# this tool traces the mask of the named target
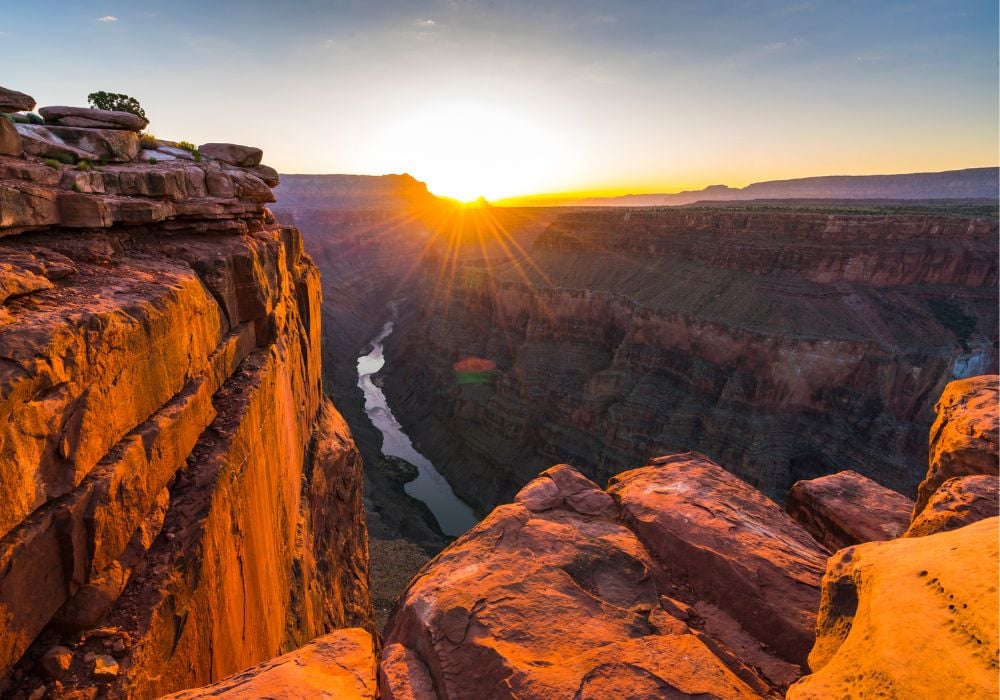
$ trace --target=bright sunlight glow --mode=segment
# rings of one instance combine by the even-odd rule
[[[467,202],[483,197],[491,200],[545,190],[566,176],[571,167],[561,147],[559,133],[544,128],[542,124],[503,108],[471,103],[447,103],[400,115],[378,139],[382,162],[401,164],[394,171],[405,171],[426,182],[433,193]]]

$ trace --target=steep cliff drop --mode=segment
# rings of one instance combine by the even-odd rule
[[[4,692],[17,697],[148,697],[207,683],[304,644],[333,628],[374,626],[367,584],[367,542],[361,503],[362,463],[346,424],[324,395],[320,377],[320,278],[295,228],[277,225],[265,207],[278,176],[260,162],[261,150],[225,143],[187,149],[136,134],[146,123],[131,114],[63,108],[42,109],[46,124],[16,124],[0,115],[5,147],[0,159],[0,503],[0,675]]]
[[[415,578],[395,609],[386,629],[378,682],[383,698],[415,700],[426,698],[586,698],[779,697],[820,699],[854,697],[991,699],[998,694],[998,519],[996,508],[964,508],[964,520],[900,537],[898,493],[877,491],[852,472],[816,486],[798,485],[813,498],[796,505],[795,514],[820,535],[855,538],[830,558],[819,542],[768,498],[701,455],[686,453],[655,458],[646,466],[616,475],[604,491],[566,464],[550,468],[447,549]],[[946,463],[950,472],[997,481],[997,376],[952,383],[944,393],[931,443],[930,475]],[[838,527],[848,506],[870,510],[863,529],[852,533]],[[970,424],[978,426],[973,439],[957,439]]]
[[[457,495],[481,511],[506,500],[551,463],[568,462],[599,483],[654,454],[698,450],[780,502],[795,482],[850,469],[911,498],[923,474],[934,402],[949,380],[997,371],[997,206],[951,207],[942,203],[922,208],[893,207],[853,210],[830,203],[562,211],[519,260],[473,259],[458,262],[444,279],[430,275],[385,349],[391,372],[383,388],[408,435],[450,481]],[[454,364],[470,357],[488,360],[496,366],[487,383],[470,386],[455,381]]]

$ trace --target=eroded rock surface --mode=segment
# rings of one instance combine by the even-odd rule
[[[817,540],[832,552],[848,546],[865,542],[893,539],[902,535],[909,525],[913,507],[913,501],[853,471],[843,471],[832,475],[798,482],[791,489],[786,504],[786,511]]]
[[[18,158],[0,158],[0,501],[0,691],[32,695],[58,692],[145,698],[213,681],[294,648],[337,627],[374,625],[367,584],[367,543],[362,505],[362,464],[346,424],[321,391],[319,276],[295,228],[277,225],[263,205],[274,197],[254,172],[211,160],[81,167],[44,165],[30,150]],[[139,139],[127,129],[51,126],[49,134],[90,134],[65,141],[70,148],[93,148],[92,139]]]
[[[325,635],[292,652],[257,665],[206,687],[183,691],[165,697],[177,700],[197,700],[211,698],[235,699],[268,698],[275,700],[299,700],[305,698],[332,698],[338,700],[376,700],[376,660],[371,635],[363,629],[345,629]]]
[[[922,510],[913,520],[905,534],[906,537],[918,537],[959,528],[977,521],[1000,515],[1000,487],[997,477],[988,475],[974,475],[948,479],[936,490]]]
[[[869,543],[841,550],[830,561],[823,583],[816,644],[808,660],[813,673],[795,684],[787,694],[791,699],[847,697],[914,697],[995,698],[998,693],[998,556],[999,519],[994,517],[957,530],[923,537]]]
[[[521,490],[512,504],[501,506],[441,554],[413,580],[387,623],[380,678],[382,694],[387,698],[472,697],[568,698],[665,697],[707,694],[717,697],[775,696],[797,678],[811,642],[823,560],[822,549],[776,505],[705,458],[679,454],[619,476],[606,493],[565,464],[551,468]]]
[[[980,474],[997,477],[1000,472],[998,461],[998,434],[1000,430],[1000,378],[996,375],[983,375],[953,382],[946,387],[936,406],[937,417],[931,429],[929,465],[926,477],[919,487],[913,517],[919,516],[937,489],[947,480],[953,477]]]

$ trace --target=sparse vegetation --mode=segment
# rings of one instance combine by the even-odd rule
[[[140,136],[140,141],[142,146],[150,149],[154,149],[158,146],[158,142],[155,136],[149,133],[144,132]]]
[[[953,332],[965,350],[969,351],[968,340],[976,326],[976,319],[965,314],[958,304],[950,299],[930,299],[929,306],[936,319],[944,326]]]
[[[149,157],[147,160],[149,164],[150,164],[154,165],[158,163],[158,159],[154,157]]]
[[[45,165],[51,168],[56,169],[60,169],[62,165],[57,159],[49,158],[44,161]]]
[[[125,94],[100,91],[88,94],[88,101],[92,107],[99,109],[114,111],[122,111],[131,113],[144,119],[148,119],[142,107],[137,99]]]
[[[12,114],[4,114],[4,116],[14,123],[39,124],[39,125],[44,123],[44,119],[39,115],[32,112],[22,114],[18,113]]]
[[[72,190],[77,193],[81,193],[81,188],[77,182],[74,182],[72,186]]]
[[[59,152],[52,155],[52,159],[53,159],[63,164],[72,165],[76,163],[77,159],[72,155],[68,153],[63,152]]]
[[[76,170],[84,172],[88,172],[91,168],[90,163],[86,160],[80,160],[76,166]]]
[[[196,162],[200,162],[202,159],[202,155],[198,149],[192,142],[182,141],[177,144],[178,147],[190,152]]]

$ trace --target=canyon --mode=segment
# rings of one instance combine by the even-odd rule
[[[780,697],[997,697],[998,518],[997,221],[995,206],[939,204],[849,213],[826,204],[625,209],[503,208],[438,199],[412,176],[277,176],[256,148],[229,143],[187,144],[138,135],[146,120],[120,111],[43,107],[44,124],[15,123],[0,114],[0,623],[0,696],[20,699],[330,697],[362,699]],[[29,95],[0,88],[0,113],[34,109]]]

